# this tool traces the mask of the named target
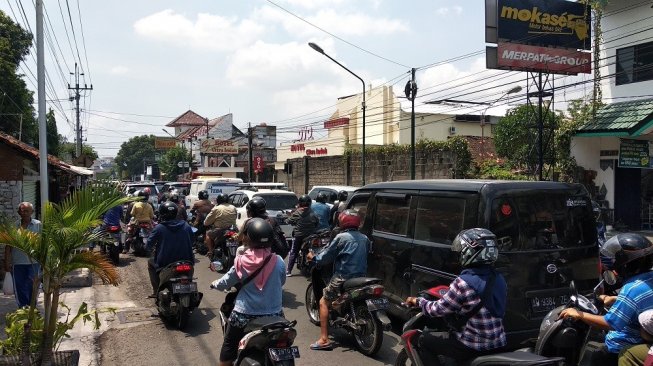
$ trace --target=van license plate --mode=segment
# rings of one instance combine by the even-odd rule
[[[366,305],[367,303],[368,310],[372,311],[381,310],[385,310],[388,306],[388,299],[384,297],[380,298],[374,299],[370,299],[366,300]]]
[[[569,300],[569,295],[557,295],[555,296],[541,296],[533,297],[529,298],[531,313],[534,314],[541,314],[546,313],[550,311],[559,306],[566,304]]]
[[[177,294],[178,293],[189,293],[196,292],[197,290],[197,283],[191,283],[185,284],[177,283],[173,284],[173,293]]]
[[[282,361],[289,360],[300,357],[299,351],[297,346],[293,346],[288,348],[269,348],[269,354],[271,359],[276,362]]]

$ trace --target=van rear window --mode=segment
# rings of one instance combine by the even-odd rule
[[[295,195],[285,194],[287,195],[273,194],[260,194],[256,196],[263,198],[266,203],[266,208],[269,210],[282,211],[280,210],[294,209],[298,203],[298,199]]]
[[[490,222],[490,230],[496,234],[501,251],[515,251],[549,249],[559,249],[596,244],[596,229],[589,199],[585,197],[572,196],[562,193],[542,192],[544,193],[505,196],[495,199],[492,204]]]

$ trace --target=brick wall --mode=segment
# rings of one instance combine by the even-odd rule
[[[5,145],[0,145],[0,181],[22,181],[23,171],[23,159],[21,155],[17,154],[17,151]]]

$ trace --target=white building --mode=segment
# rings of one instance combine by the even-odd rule
[[[610,1],[605,10],[602,25],[604,33],[602,49],[600,49],[603,102],[607,104],[598,111],[594,120],[581,128],[572,141],[572,154],[580,166],[597,172],[594,182],[600,188],[598,198],[606,208],[614,209],[614,220],[623,222],[631,229],[650,228],[653,223],[653,211],[650,204],[653,193],[653,174],[649,144],[653,139],[653,51],[653,30],[650,26],[653,13],[650,2],[646,3],[636,0]]]

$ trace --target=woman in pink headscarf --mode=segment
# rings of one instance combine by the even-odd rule
[[[248,242],[247,248],[243,254],[236,257],[234,264],[222,278],[213,282],[212,287],[221,290],[226,290],[246,280],[250,275],[255,274],[255,277],[242,287],[238,294],[225,331],[224,340],[220,354],[220,366],[230,366],[237,357],[238,345],[240,341],[245,334],[244,329],[248,322],[255,318],[267,316],[283,316],[282,303],[282,287],[285,283],[286,278],[285,273],[286,266],[282,258],[271,251],[271,245],[273,230],[268,222],[259,218],[250,219],[243,231]]]

